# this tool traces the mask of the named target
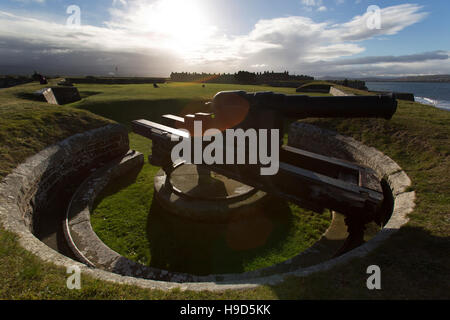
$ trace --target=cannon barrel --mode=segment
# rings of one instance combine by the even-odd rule
[[[357,96],[321,97],[314,97],[303,95],[288,95],[269,92],[264,92],[248,93],[244,91],[225,91],[217,93],[212,102],[213,109],[218,113],[232,112],[237,109],[243,100],[236,99],[236,97],[244,98],[255,111],[259,108],[269,108],[275,110],[285,117],[298,119],[311,117],[324,118],[340,117],[347,118],[384,118],[390,120],[397,110],[397,100],[391,95]]]
[[[323,118],[339,117],[350,118],[384,118],[388,120],[395,114],[397,107],[397,102],[391,95],[365,96],[350,96],[328,97],[315,97],[292,95],[287,95],[280,111],[287,117],[302,118],[312,117]]]

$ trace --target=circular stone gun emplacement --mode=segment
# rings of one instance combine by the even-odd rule
[[[84,217],[78,221],[85,226],[80,229],[80,236],[96,240],[88,243],[84,250],[97,268],[90,268],[58,252],[58,247],[53,249],[42,242],[35,236],[36,232],[33,228],[36,220],[45,223],[46,218],[38,209],[47,206],[51,194],[60,181],[66,181],[80,170],[100,164],[97,156],[114,157],[123,157],[129,148],[126,138],[126,130],[116,125],[94,130],[75,136],[47,149],[28,159],[3,180],[0,186],[0,221],[7,230],[16,233],[20,243],[23,247],[44,260],[63,267],[79,266],[83,274],[94,278],[143,287],[166,290],[176,288],[195,290],[219,290],[253,288],[260,285],[272,285],[282,282],[288,276],[305,276],[314,272],[327,270],[338,264],[347,262],[355,257],[362,257],[385,241],[402,226],[408,222],[407,214],[414,210],[415,193],[407,190],[411,183],[405,172],[391,159],[375,149],[366,146],[351,138],[307,124],[294,123],[289,134],[289,144],[318,153],[349,160],[365,165],[375,170],[378,178],[385,178],[393,197],[393,212],[380,232],[363,245],[336,258],[329,255],[317,256],[317,252],[324,252],[332,239],[343,239],[342,232],[346,230],[342,218],[336,214],[331,226],[319,241],[309,249],[286,261],[271,267],[245,273],[204,276],[194,276],[186,274],[179,274],[143,266],[129,260],[110,249],[96,236],[90,225],[90,205],[104,186],[104,177],[114,173],[126,174],[127,170],[106,169],[94,172],[73,196],[68,212],[72,210],[85,213]],[[125,161],[116,161],[114,166],[138,165],[143,160],[140,155],[126,157]],[[89,145],[96,151],[82,156],[83,161],[79,163],[81,149]],[[81,206],[75,207],[78,202],[77,198],[82,200]],[[73,235],[72,240],[77,241],[77,237]],[[318,143],[311,145],[312,139]],[[74,160],[74,165],[67,165]],[[59,175],[52,174],[57,171]]]
[[[319,241],[307,250],[286,261],[264,268],[238,274],[220,274],[205,276],[176,272],[145,266],[125,258],[105,245],[97,236],[90,225],[90,205],[113,174],[117,177],[117,172],[125,173],[125,170],[106,168],[92,175],[77,192],[68,211],[68,234],[71,234],[72,249],[79,250],[77,257],[86,264],[122,275],[162,281],[182,283],[203,283],[208,282],[223,283],[234,282],[241,283],[265,281],[274,275],[296,273],[332,263],[339,249],[344,243],[348,235],[344,216],[334,212],[331,225]],[[212,224],[220,223],[230,218],[245,219],[234,212],[245,212],[245,206],[255,206],[271,199],[267,194],[220,175],[215,174],[202,167],[180,164],[174,168],[169,178],[162,170],[155,178],[155,194],[157,201],[168,207],[170,212],[185,218]],[[352,139],[340,136],[313,126],[302,124],[294,124],[291,128],[289,144],[304,147],[313,137],[323,142],[324,149],[315,151],[343,157],[354,161],[366,159],[365,163],[374,157],[383,161],[383,169],[393,170],[398,167],[391,160],[375,150],[358,143]],[[136,156],[119,161],[116,166],[122,166],[136,157],[142,160],[142,156]],[[351,253],[359,255],[358,250],[351,250],[348,254],[338,257],[342,259]],[[359,248],[375,246],[372,240]],[[241,188],[247,192],[234,194]],[[395,185],[394,193],[402,191]],[[204,196],[205,188],[211,192]],[[395,180],[387,179],[390,183]]]
[[[252,271],[236,274],[217,274],[201,276],[148,267],[127,259],[111,249],[98,238],[90,224],[92,205],[99,193],[111,179],[129,174],[129,169],[142,165],[143,155],[129,152],[128,135],[122,126],[110,126],[75,136],[45,150],[28,160],[3,180],[0,186],[0,220],[6,229],[18,233],[21,245],[43,259],[65,267],[77,265],[72,256],[84,264],[78,264],[84,273],[98,278],[150,288],[170,289],[176,287],[194,290],[213,290],[238,289],[280,283],[288,276],[304,276],[317,271],[327,270],[335,265],[366,254],[408,221],[406,215],[414,209],[414,192],[406,192],[412,182],[397,164],[377,150],[367,147],[352,139],[335,133],[299,123],[292,124],[289,136],[289,146],[280,148],[280,173],[272,179],[261,178],[250,167],[233,169],[210,166],[211,172],[203,173],[202,169],[185,166],[174,167],[169,157],[171,136],[185,136],[182,131],[144,120],[133,121],[133,131],[153,140],[152,163],[161,166],[167,174],[160,174],[155,181],[161,185],[155,196],[170,208],[198,207],[201,202],[207,202],[205,214],[199,215],[184,212],[177,214],[196,219],[228,220],[230,209],[245,207],[247,200],[253,206],[270,198],[261,192],[261,198],[255,197],[262,190],[276,197],[282,197],[317,211],[327,208],[343,213],[346,219],[335,213],[332,224],[320,240],[309,249],[286,261]],[[211,104],[216,116],[204,113],[184,117],[165,116],[166,120],[182,123],[182,128],[191,129],[197,117],[205,124],[213,124],[212,128],[260,128],[281,130],[280,138],[284,136],[282,131],[284,115],[291,118],[320,117],[382,117],[389,119],[395,113],[396,100],[388,96],[352,97],[324,97],[292,96],[269,93],[224,92],[217,95]],[[35,236],[39,234],[39,227],[53,220],[46,213],[46,208],[53,203],[61,187],[71,183],[74,177],[87,178],[77,189],[67,206],[67,214],[63,224],[65,244],[73,251],[73,255],[62,255],[59,247],[48,247]],[[383,227],[368,243],[363,243],[365,224],[373,220]],[[338,252],[329,246],[330,240],[338,243],[345,238],[349,231],[349,242]],[[208,216],[209,205],[215,206],[217,214]],[[172,204],[181,201],[187,201],[185,205],[177,207]],[[208,196],[203,196],[205,188],[210,191]],[[170,191],[164,199],[162,191]],[[187,173],[197,172],[187,179]]]

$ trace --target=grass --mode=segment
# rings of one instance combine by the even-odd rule
[[[449,299],[450,274],[449,270],[450,192],[449,154],[450,148],[450,113],[432,107],[404,101],[400,101],[398,112],[391,121],[378,120],[312,119],[308,121],[349,135],[379,149],[398,162],[411,178],[417,195],[417,207],[410,216],[410,222],[379,248],[364,258],[356,258],[344,265],[303,278],[292,278],[279,285],[261,287],[253,290],[229,291],[222,293],[145,290],[135,287],[112,284],[82,276],[82,291],[71,291],[65,288],[66,278],[65,270],[43,262],[19,246],[15,235],[0,229],[0,298],[7,299],[347,299]],[[169,104],[179,110],[188,110],[193,99],[208,99],[217,91],[248,87],[234,86],[208,85],[204,88],[197,84],[180,84],[172,83],[157,90],[145,85],[113,86],[79,85],[84,101],[64,107],[55,107],[25,98],[22,94],[32,92],[42,86],[31,84],[0,90],[0,135],[1,143],[0,168],[2,178],[27,157],[47,146],[72,134],[102,125],[109,121],[97,115],[125,123],[138,114],[146,118],[167,112]],[[382,290],[370,291],[366,289],[367,267],[373,264],[379,265],[382,273]],[[294,89],[277,88],[273,91],[290,92]],[[202,107],[197,103],[194,108]]]
[[[244,272],[266,267],[287,260],[309,247],[320,238],[330,223],[330,213],[315,214],[280,200],[270,201],[270,203],[252,208],[258,216],[249,220],[220,225],[212,225],[176,218],[159,206],[153,198],[153,180],[158,168],[145,164],[141,171],[124,180],[116,181],[106,188],[94,210],[91,220],[94,231],[109,247],[130,259],[150,266],[175,271],[201,275]],[[131,146],[138,151],[142,150],[145,154],[149,144],[147,139],[141,138],[133,134],[131,138]]]
[[[4,177],[9,172],[19,163],[21,163],[27,157],[38,152],[47,146],[79,132],[103,126],[111,121],[83,110],[73,108],[50,105],[44,102],[34,100],[33,92],[43,87],[43,86],[33,83],[5,89],[1,89],[0,94],[0,178]]]
[[[158,120],[162,114],[173,113],[178,115],[207,110],[204,103],[212,99],[215,94],[220,91],[231,90],[260,91],[274,91],[282,93],[291,94],[295,93],[295,89],[289,88],[275,88],[264,86],[238,85],[206,84],[204,89],[201,84],[189,83],[171,83],[159,85],[159,90],[150,85],[77,85],[83,97],[87,98],[72,105],[78,108],[88,110],[96,114],[121,123],[129,127],[132,121],[141,118]]]
[[[326,81],[314,80],[315,81],[310,81],[300,86],[300,88],[304,88],[318,86],[334,86],[334,84],[330,82]]]
[[[255,228],[261,221],[250,222],[242,234],[253,233],[255,238],[261,238],[261,244],[256,248],[245,250],[230,247],[230,230],[242,227],[233,225],[211,228],[200,223],[166,219],[167,213],[153,201],[153,179],[158,169],[146,164],[140,173],[129,181],[122,181],[109,187],[105,192],[105,197],[98,205],[92,218],[93,228],[102,240],[114,250],[135,261],[155,267],[197,274],[226,273],[248,271],[268,266],[288,259],[307,248],[320,238],[330,222],[330,214],[315,215],[296,206],[283,203],[275,203],[270,207],[258,209],[263,213],[264,223],[270,223],[273,227],[267,240],[265,234],[255,234]],[[132,120],[143,118],[156,120],[165,113],[179,114],[202,111],[206,111],[204,103],[220,90],[236,90],[257,91],[268,90],[268,87],[258,86],[221,85],[209,84],[204,88],[199,84],[184,83],[174,83],[166,85],[161,85],[159,90],[147,85],[123,86],[96,86],[97,94],[93,94],[86,100],[76,105],[129,126]],[[147,155],[151,141],[132,134],[130,140],[133,148]],[[280,88],[282,92],[293,93],[293,89]],[[91,87],[79,85],[81,92]]]

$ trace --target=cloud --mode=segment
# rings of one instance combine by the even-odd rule
[[[304,67],[308,70],[315,70],[317,75],[328,76],[340,76],[344,75],[348,77],[396,76],[413,75],[436,74],[449,73],[450,69],[442,68],[443,62],[448,65],[450,56],[450,52],[444,51],[435,51],[408,55],[392,56],[375,56],[355,58],[340,59],[332,61],[318,61],[310,64]]]
[[[344,56],[349,56],[363,52],[365,49],[354,43],[344,43],[336,40],[333,35],[329,34],[326,23],[316,23],[309,18],[301,17],[287,17],[275,19],[259,21],[249,35],[241,38],[240,41],[246,43],[252,48],[255,43],[259,44],[260,49],[256,52],[249,54],[244,51],[240,53],[247,59],[251,60],[259,64],[267,64],[277,68],[283,69],[282,65],[295,65],[302,62],[310,62],[322,60],[329,60]],[[265,48],[262,44],[269,46]]]
[[[379,56],[365,57],[349,59],[345,59],[338,61],[334,61],[333,64],[338,65],[360,65],[369,64],[392,63],[403,63],[422,62],[432,60],[448,60],[450,57],[448,52],[439,50],[441,51],[425,52],[425,53],[397,56]]]
[[[368,12],[343,23],[318,22],[306,17],[296,16],[259,20],[249,33],[241,35],[226,34],[214,26],[207,18],[207,12],[202,14],[197,0],[190,1],[188,6],[183,0],[158,0],[151,3],[143,0],[116,0],[110,9],[111,17],[102,27],[85,25],[73,29],[48,20],[20,16],[0,11],[0,73],[27,72],[37,69],[43,72],[82,74],[109,74],[117,65],[123,74],[166,76],[172,71],[232,72],[243,69],[259,70],[263,67],[272,70],[287,70],[315,75],[346,73],[350,75],[384,73],[389,71],[419,73],[434,70],[438,72],[450,72],[442,67],[448,59],[448,52],[439,51],[402,56],[352,57],[365,52],[362,41],[376,37],[389,37],[424,19],[426,15],[421,6],[409,4],[388,7],[381,10],[382,28],[372,30],[367,27]],[[322,1],[304,0],[305,5],[321,7]]]
[[[414,4],[405,4],[401,5],[393,6],[381,9],[380,14],[381,29],[372,28],[368,28],[368,21],[373,13],[367,12],[363,15],[354,17],[352,20],[346,23],[334,26],[332,32],[343,41],[359,41],[369,39],[375,36],[382,35],[394,35],[407,27],[417,23],[425,18],[429,13],[419,11],[423,8],[422,7]]]
[[[322,4],[322,0],[301,0],[301,3],[306,6],[320,6]]]
[[[46,0],[13,0],[14,2],[29,3],[33,2],[42,4],[46,2]]]
[[[119,5],[119,4],[123,6],[126,6],[127,5],[127,1],[125,0],[113,0],[113,7]]]
[[[368,77],[395,77],[415,75],[449,74],[450,69],[442,69],[442,62],[434,60],[428,60],[426,61],[422,61],[402,63],[385,63],[362,65],[343,65],[345,66],[336,65],[331,68],[325,65],[309,66],[320,70],[319,76],[341,76],[357,78]]]
[[[322,12],[327,11],[327,7],[323,5],[322,6],[323,2],[322,0],[301,0],[301,4],[306,7],[304,9],[311,12],[313,7],[317,7],[316,11]]]

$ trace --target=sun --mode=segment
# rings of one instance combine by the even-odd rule
[[[173,51],[188,55],[197,51],[204,47],[209,38],[212,34],[214,28],[210,25],[209,20],[199,1],[167,0],[159,0],[148,8],[147,22],[151,30],[155,30],[165,38],[163,40]]]

